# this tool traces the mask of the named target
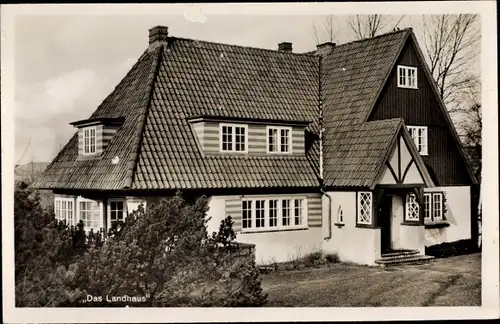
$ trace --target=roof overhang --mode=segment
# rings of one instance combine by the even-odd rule
[[[114,125],[119,126],[124,122],[125,118],[123,117],[104,117],[100,118],[93,118],[81,120],[69,123],[71,125],[78,128],[89,126],[98,125]]]
[[[290,120],[268,119],[246,118],[235,117],[221,116],[217,116],[200,115],[196,116],[188,117],[187,120],[190,123],[202,122],[206,121],[215,122],[232,122],[237,123],[256,124],[273,125],[296,126],[302,127],[306,127],[313,121],[304,121]]]

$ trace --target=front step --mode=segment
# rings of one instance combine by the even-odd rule
[[[401,251],[397,252],[393,252],[382,255],[380,259],[376,260],[375,263],[379,265],[384,267],[401,265],[414,264],[421,264],[430,262],[434,257],[432,256],[422,255],[417,251]]]

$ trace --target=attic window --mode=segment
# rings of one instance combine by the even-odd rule
[[[83,129],[83,155],[92,155],[96,153],[96,128],[97,127],[93,126],[91,127],[87,127]]]
[[[403,88],[417,89],[417,68],[415,67],[404,66],[402,65],[398,65],[398,87]]]
[[[407,126],[407,128],[418,150],[421,155],[428,155],[428,144],[427,127],[425,126]]]
[[[247,152],[247,143],[248,139],[246,133],[247,135],[247,125],[225,124],[220,124],[220,152],[240,152],[244,153]]]
[[[291,153],[291,131],[292,133],[291,127],[274,127],[267,126],[267,153],[278,153],[287,154]]]

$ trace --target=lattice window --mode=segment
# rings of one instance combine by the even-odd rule
[[[252,226],[252,201],[248,200],[243,200],[242,203],[242,228],[251,228]]]
[[[410,193],[406,195],[406,220],[413,221],[418,221],[419,219],[419,205],[415,194],[414,193]]]
[[[373,214],[372,205],[372,193],[370,192],[358,192],[358,223],[363,224],[371,224],[372,222],[372,212]]]

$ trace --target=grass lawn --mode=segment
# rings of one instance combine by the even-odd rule
[[[351,265],[339,263],[326,268],[316,268],[293,271],[279,271],[270,273],[263,276],[262,286],[265,292],[269,292],[269,302],[267,306],[274,307],[324,307],[401,306],[481,306],[481,253],[472,254],[441,259],[436,259],[429,264],[386,268]]]

